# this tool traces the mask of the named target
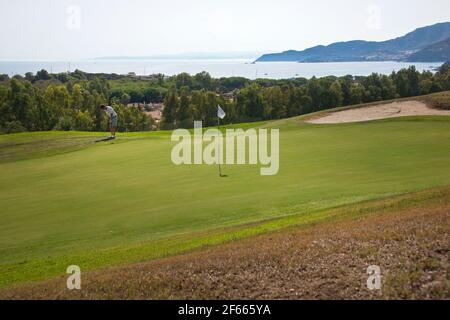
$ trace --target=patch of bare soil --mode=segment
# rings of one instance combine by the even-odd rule
[[[314,226],[291,228],[286,230],[179,256],[126,267],[110,269],[82,274],[82,291],[67,291],[65,278],[0,291],[0,299],[450,299],[450,238],[450,203],[432,207],[380,214],[349,221],[331,222]],[[367,268],[372,265],[379,265],[382,275],[382,290],[370,291],[367,287]]]
[[[306,122],[316,124],[330,124],[347,123],[360,122],[408,116],[440,115],[450,116],[450,110],[442,110],[430,108],[426,103],[418,101],[404,101],[402,102],[395,102],[387,104],[383,104],[367,107],[352,109],[329,113],[317,118],[307,120]]]

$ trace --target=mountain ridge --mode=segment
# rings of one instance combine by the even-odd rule
[[[333,43],[326,46],[320,45],[309,48],[302,51],[290,50],[279,53],[272,53],[263,55],[254,62],[288,61],[293,62],[341,62],[364,61],[384,61],[388,60],[401,61],[407,61],[410,56],[427,47],[445,40],[450,37],[450,22],[444,22],[428,26],[419,28],[403,36],[388,40],[379,42],[375,41],[355,40]],[[449,56],[445,61],[450,58]]]
[[[420,62],[424,61],[431,62],[440,62],[449,60],[450,54],[450,37],[445,40],[431,45],[411,55],[408,59],[409,62]]]

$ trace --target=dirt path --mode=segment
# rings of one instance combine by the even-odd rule
[[[396,102],[392,103],[360,108],[341,111],[326,114],[320,117],[308,120],[305,122],[316,124],[328,124],[347,123],[368,121],[375,120],[408,116],[431,115],[443,115],[450,116],[450,110],[439,110],[428,107],[425,103],[417,101],[405,101],[403,102]]]
[[[429,207],[384,213],[355,220],[327,223],[315,226],[290,229],[175,257],[131,266],[82,274],[82,290],[69,292],[65,287],[65,278],[0,291],[0,299],[180,299],[380,299],[450,299],[450,203],[445,202]],[[371,265],[381,266],[382,277],[382,291],[368,291],[367,286],[367,268]]]

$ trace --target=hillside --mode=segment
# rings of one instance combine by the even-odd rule
[[[447,276],[450,228],[450,188],[444,188],[343,207],[326,212],[329,216],[320,222],[310,223],[298,221],[297,225],[274,232],[174,257],[109,269],[108,272],[101,271],[85,273],[83,277],[82,291],[70,292],[64,289],[65,278],[58,278],[53,280],[0,291],[0,299],[231,299],[445,299],[450,298],[448,288],[450,281]],[[369,291],[366,286],[367,278],[367,267],[372,264],[380,266],[382,274],[382,290]]]
[[[255,61],[258,62],[284,61],[305,62],[335,62],[358,61],[384,61],[388,60],[403,61],[407,60],[410,55],[431,45],[442,41],[450,37],[450,22],[436,24],[431,26],[420,28],[404,36],[398,38],[380,42],[357,40],[353,41],[333,43],[327,46],[322,45],[310,48],[303,51],[298,51],[292,50],[279,53],[265,54]],[[436,57],[432,61],[438,61]],[[446,59],[440,61],[446,61]]]
[[[241,124],[240,128],[259,127],[280,129],[280,170],[278,176],[262,177],[258,166],[244,165],[222,167],[228,178],[219,179],[216,166],[176,166],[169,160],[173,145],[169,132],[121,134],[116,142],[94,143],[102,137],[99,133],[58,132],[26,133],[0,136],[0,204],[2,208],[0,231],[0,287],[63,275],[68,264],[76,261],[85,271],[152,260],[273,230],[299,222],[314,222],[323,218],[323,210],[430,188],[446,186],[450,180],[450,117],[417,117],[338,125],[311,125],[303,123],[303,117],[254,124]]]
[[[437,62],[448,61],[450,58],[450,37],[445,40],[432,45],[425,48],[409,56],[408,61],[413,62]]]

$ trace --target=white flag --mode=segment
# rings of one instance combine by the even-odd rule
[[[220,105],[218,105],[217,112],[217,114],[218,118],[223,119],[225,118],[226,114],[222,108],[221,109]]]

